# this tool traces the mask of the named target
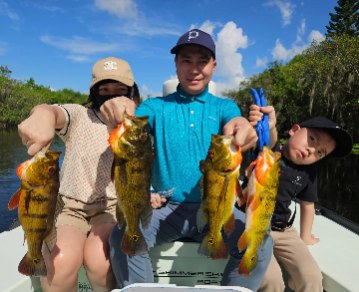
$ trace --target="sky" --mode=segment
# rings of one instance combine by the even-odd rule
[[[176,77],[174,58],[170,51],[180,36],[190,29],[199,28],[211,34],[216,44],[217,66],[213,79],[216,84],[216,94],[221,95],[224,90],[238,89],[239,82],[264,71],[270,63],[276,60],[286,63],[309,46],[311,42],[323,40],[330,18],[329,13],[334,13],[334,7],[338,5],[336,0],[261,0],[98,0],[0,0],[0,65],[8,67],[12,72],[10,77],[24,82],[33,77],[35,82],[55,90],[67,88],[84,93],[89,93],[92,67],[97,60],[110,56],[114,56],[127,60],[130,64],[143,97],[162,95],[162,86],[165,81]]]

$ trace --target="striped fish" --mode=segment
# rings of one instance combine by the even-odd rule
[[[7,209],[12,210],[18,207],[18,213],[19,221],[24,231],[26,242],[27,240],[28,251],[19,264],[18,271],[22,274],[29,276],[46,276],[47,271],[41,250],[43,242],[50,234],[53,227],[55,211],[59,186],[59,161],[60,151],[49,151],[45,153],[42,151],[38,152],[33,158],[24,162],[18,166],[16,172],[21,181],[21,186],[10,199]]]
[[[258,254],[258,250],[263,241],[268,235],[271,218],[274,211],[276,200],[279,177],[279,162],[281,155],[279,152],[273,152],[270,148],[265,146],[256,159],[248,168],[251,170],[247,187],[243,191],[244,197],[247,197],[246,210],[245,230],[238,242],[238,247],[241,251],[245,250],[245,252],[239,266],[239,273],[247,275],[253,270],[257,263]]]
[[[152,145],[148,127],[148,116],[137,117],[125,115],[124,121],[115,129],[110,133],[109,142],[110,146],[114,153],[114,160],[112,170],[112,175],[115,185],[118,202],[116,214],[119,228],[126,222],[125,232],[121,244],[122,251],[131,256],[146,253],[147,251],[147,245],[140,229],[140,223],[143,228],[147,228],[150,222],[152,214],[150,187],[151,170],[153,157]]]
[[[199,248],[199,253],[212,257],[214,259],[225,258],[229,255],[227,249],[222,237],[222,228],[227,235],[234,231],[234,222],[233,209],[236,197],[240,194],[240,188],[238,178],[242,160],[241,149],[232,143],[233,136],[226,136],[213,134],[209,151],[206,159],[200,162],[200,168],[203,174],[201,178],[201,191],[202,195],[201,208],[200,212],[202,216],[198,221],[208,225],[209,230],[204,238]]]

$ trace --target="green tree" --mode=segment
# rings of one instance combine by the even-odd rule
[[[11,73],[12,73],[10,69],[6,66],[2,66],[1,64],[0,69],[0,76],[8,78],[10,78]]]
[[[327,32],[326,36],[330,39],[335,35],[339,35],[346,34],[350,36],[359,36],[359,0],[338,0],[338,6],[334,7],[335,13],[329,13],[330,17],[329,25],[326,26]]]

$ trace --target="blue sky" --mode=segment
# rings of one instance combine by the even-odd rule
[[[211,34],[217,44],[217,60],[218,64],[214,77],[218,94],[227,89],[236,89],[240,81],[263,71],[268,63],[277,60],[286,62],[309,46],[312,40],[322,40],[326,31],[325,27],[329,22],[329,14],[334,12],[337,0],[305,0],[301,1],[287,0],[200,0],[194,1],[183,0],[0,0],[0,65],[6,65],[12,71],[11,78],[25,81],[32,77],[39,84],[55,89],[69,88],[87,94],[90,82],[92,66],[98,59],[110,56],[119,57],[129,61],[143,97],[161,95],[163,82],[174,77],[176,73],[173,58],[169,51],[175,44],[179,36],[191,28],[199,28]]]

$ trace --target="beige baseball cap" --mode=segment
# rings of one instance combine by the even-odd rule
[[[92,81],[90,87],[91,88],[96,84],[103,80],[109,79],[118,81],[128,86],[134,86],[134,79],[132,71],[129,64],[124,60],[114,57],[108,57],[103,59],[102,59],[95,63],[93,67],[92,74]]]

